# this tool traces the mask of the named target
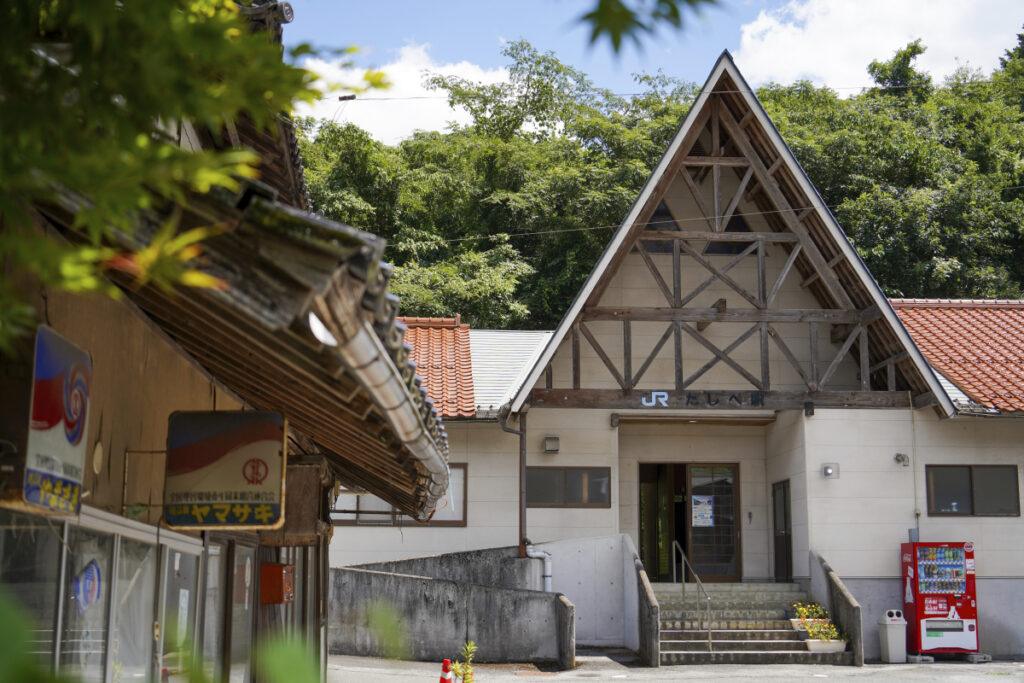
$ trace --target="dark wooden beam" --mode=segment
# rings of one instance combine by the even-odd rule
[[[707,108],[698,111],[692,125],[681,142],[675,157],[667,164],[662,175],[655,184],[645,204],[641,209],[624,239],[618,253],[613,256],[588,299],[589,303],[596,304],[601,298],[629,252],[637,236],[645,227],[681,168],[682,161],[689,153],[698,137],[705,128],[709,114]]]
[[[821,379],[820,386],[824,387],[827,383],[847,354],[863,328],[860,324],[856,324],[847,337],[841,348],[832,361]]]
[[[635,387],[635,382],[632,376],[632,345],[631,324],[629,320],[623,320],[623,368],[624,388],[631,389]]]
[[[612,376],[623,390],[627,389],[627,384],[623,377],[611,361],[609,357],[600,344],[583,322],[578,323],[580,331],[597,354]]]
[[[682,331],[678,322],[673,322],[672,326],[674,338],[674,384],[677,391],[682,391],[684,379],[683,370],[682,337]]]
[[[717,314],[724,314],[727,309],[727,301],[723,297],[714,302],[711,308],[719,313]],[[697,325],[697,329],[702,332],[713,322],[709,320],[700,320]]]
[[[802,249],[802,245],[798,243],[793,246],[786,261],[776,279],[766,299],[766,306],[772,305],[786,278],[791,270],[795,262],[797,257]]]
[[[703,257],[694,249],[684,241],[680,241],[680,246],[690,256],[718,278],[733,289],[742,296],[755,307],[761,307],[757,298],[752,295],[741,285],[726,274],[726,270],[735,262],[739,262],[735,259],[724,269],[719,269]],[[757,243],[753,242],[737,257],[741,257],[750,253],[757,247]]]
[[[748,168],[742,178],[738,187],[725,212],[723,219],[723,224],[727,227],[745,192],[750,180],[753,176],[753,169]]]
[[[855,391],[756,391],[734,390],[642,390],[622,391],[614,389],[573,390],[557,390],[535,389],[530,393],[533,407],[560,408],[644,409],[673,410],[800,410],[810,401],[817,408],[875,408],[910,407],[909,392]],[[934,395],[924,394],[914,398],[915,408],[934,403]]]
[[[809,352],[810,372],[808,384],[811,390],[815,391],[819,388],[818,361],[819,331],[817,322],[811,322],[809,326]]]
[[[683,161],[683,166],[711,167],[715,166],[738,167],[749,167],[750,163],[745,157],[727,157],[723,156],[719,157],[709,156],[686,156]]]
[[[714,218],[713,212],[709,210],[700,194],[699,189],[685,167],[679,170],[679,176],[683,179],[700,211],[702,216],[707,224],[709,229],[714,233],[718,233],[716,222]]]
[[[644,246],[645,241],[641,239],[637,239],[637,250],[652,276],[652,277],[669,304],[672,305],[676,302],[673,292],[669,290],[655,263],[647,252]]]
[[[572,337],[571,341],[572,351],[572,386],[575,390],[580,388],[581,375],[580,370],[580,352],[579,323],[572,325]]]
[[[765,168],[751,142],[740,128],[728,110],[723,108],[719,117],[741,151],[750,161],[759,182],[779,211],[779,215],[793,233],[799,236],[805,252],[814,267],[818,271],[827,290],[839,305],[846,308],[855,308],[854,304],[834,273],[829,268],[816,244],[803,224],[796,220],[796,213],[789,203],[778,184]]]
[[[654,322],[674,320],[688,322],[800,323],[815,322],[836,324],[841,323],[855,324],[862,322],[862,314],[857,311],[849,311],[834,309],[727,309],[720,304],[722,298],[710,308],[628,307],[599,307],[585,308],[580,316],[582,320],[593,321],[630,320],[636,322]]]
[[[868,333],[866,328],[862,327],[858,344],[859,348],[861,383],[861,391],[870,391],[871,387],[870,376],[870,367],[869,348]]]
[[[674,331],[675,327],[674,323],[668,326],[662,336],[653,348],[636,374],[632,379],[630,383],[630,388],[634,388],[643,376],[662,348]]]
[[[643,240],[674,240],[732,242],[745,242],[762,241],[784,243],[798,243],[799,239],[796,235],[789,233],[762,232],[758,231],[746,233],[727,232],[723,233],[692,231],[652,231],[643,232]]]
[[[553,388],[553,369],[550,363],[545,367],[545,385],[547,389]]]
[[[684,306],[695,298],[708,287],[719,279],[718,274],[712,273],[709,277],[684,297],[680,299],[680,307]],[[746,256],[750,254],[756,245],[751,243],[740,253],[736,255],[720,269],[720,273],[725,273],[743,260]],[[686,246],[687,253],[694,253],[690,247]],[[674,243],[682,246],[682,241],[678,240]]]
[[[686,332],[699,343],[714,354],[713,358],[683,382],[684,388],[689,386],[720,361],[725,363],[746,379],[756,388],[760,390],[763,388],[759,380],[729,356],[730,353],[758,330],[760,326],[756,323],[723,350],[706,339],[698,332],[684,322],[677,322],[681,329]]]
[[[681,295],[682,280],[681,271],[681,250],[678,240],[673,240],[672,245],[673,290],[673,306],[677,308],[682,308]]]
[[[805,384],[811,391],[815,389],[807,375],[804,371],[799,361],[793,353],[777,330],[769,324],[768,327],[768,333],[791,365],[798,373]]]
[[[760,347],[761,379],[762,390],[766,391],[770,391],[770,370],[768,336],[768,324],[763,322],[759,324]]]

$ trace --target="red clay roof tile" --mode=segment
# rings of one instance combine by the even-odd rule
[[[459,317],[453,318],[400,317],[396,319],[408,327],[403,340],[412,346],[411,359],[417,363],[417,373],[422,379],[422,383],[439,414],[445,418],[472,417],[476,415],[470,348],[469,324],[462,324]]]
[[[891,303],[916,344],[929,362],[967,395],[980,404],[1006,412],[1024,412],[1024,301],[1008,300],[892,299]]]

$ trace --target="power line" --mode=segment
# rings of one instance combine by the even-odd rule
[[[876,90],[885,91],[919,89],[927,86],[921,84],[913,85],[877,85],[843,86],[818,85],[811,83],[817,89],[826,89],[834,91],[859,90],[865,91]],[[449,95],[411,95],[409,96],[372,97],[361,98],[352,96],[351,101],[358,102],[377,102],[423,100],[449,100]],[[936,87],[951,88],[995,83],[994,79],[971,79],[973,80],[940,85]],[[659,94],[655,91],[649,91],[618,93],[605,93],[599,90],[594,92],[595,95],[609,95],[615,97],[638,97]],[[756,96],[757,91],[748,89],[713,90],[716,94],[751,94]],[[789,88],[796,87],[796,83],[788,85],[774,82],[766,84]],[[320,97],[321,101],[337,99],[336,95]]]
[[[499,233],[441,240],[444,243],[455,243],[474,240],[492,239],[501,236],[509,238],[518,237],[593,231],[620,228],[621,224],[592,226],[524,232],[508,233]],[[673,218],[659,221],[648,221],[647,226],[663,226],[678,225],[686,223],[711,221],[729,218],[725,215],[706,217],[702,216],[677,219]],[[817,207],[811,206],[803,206],[785,210],[780,209],[748,212],[734,212],[732,216],[750,217],[784,213],[795,213]],[[1024,189],[1024,185],[997,188],[999,192],[1011,190]],[[836,209],[840,205],[823,205],[830,210]],[[430,244],[429,242],[417,242],[413,244],[425,245]],[[392,243],[388,243],[387,248],[397,246]]]

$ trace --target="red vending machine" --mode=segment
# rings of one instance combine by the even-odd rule
[[[978,652],[977,612],[974,549],[973,542],[960,543],[901,543],[902,573],[904,585],[904,613],[908,622],[908,652],[917,654]]]

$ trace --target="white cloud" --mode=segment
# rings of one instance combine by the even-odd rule
[[[366,130],[375,138],[388,144],[393,144],[410,136],[416,130],[443,130],[451,120],[464,125],[471,120],[467,112],[450,108],[443,92],[427,90],[423,85],[424,71],[490,83],[507,80],[508,76],[506,69],[488,70],[468,62],[438,64],[431,59],[428,45],[411,44],[400,49],[395,60],[377,67],[386,74],[392,86],[385,90],[375,90],[359,94],[356,101],[339,102],[336,94],[331,94],[313,106],[300,105],[295,114],[346,123],[351,122]],[[307,61],[305,67],[317,73],[327,83],[355,84],[359,82],[365,68],[342,68],[339,61],[332,62],[318,59]]]
[[[871,60],[888,60],[895,51],[919,37],[928,50],[917,59],[918,68],[928,72],[938,82],[962,63],[989,73],[998,63],[998,57],[1015,43],[1024,13],[1021,0],[805,0],[792,0],[779,9],[760,12],[755,20],[742,26],[740,46],[735,56],[738,65],[753,84],[771,80],[786,83],[802,77],[837,89],[842,97],[872,83],[865,69]]]

